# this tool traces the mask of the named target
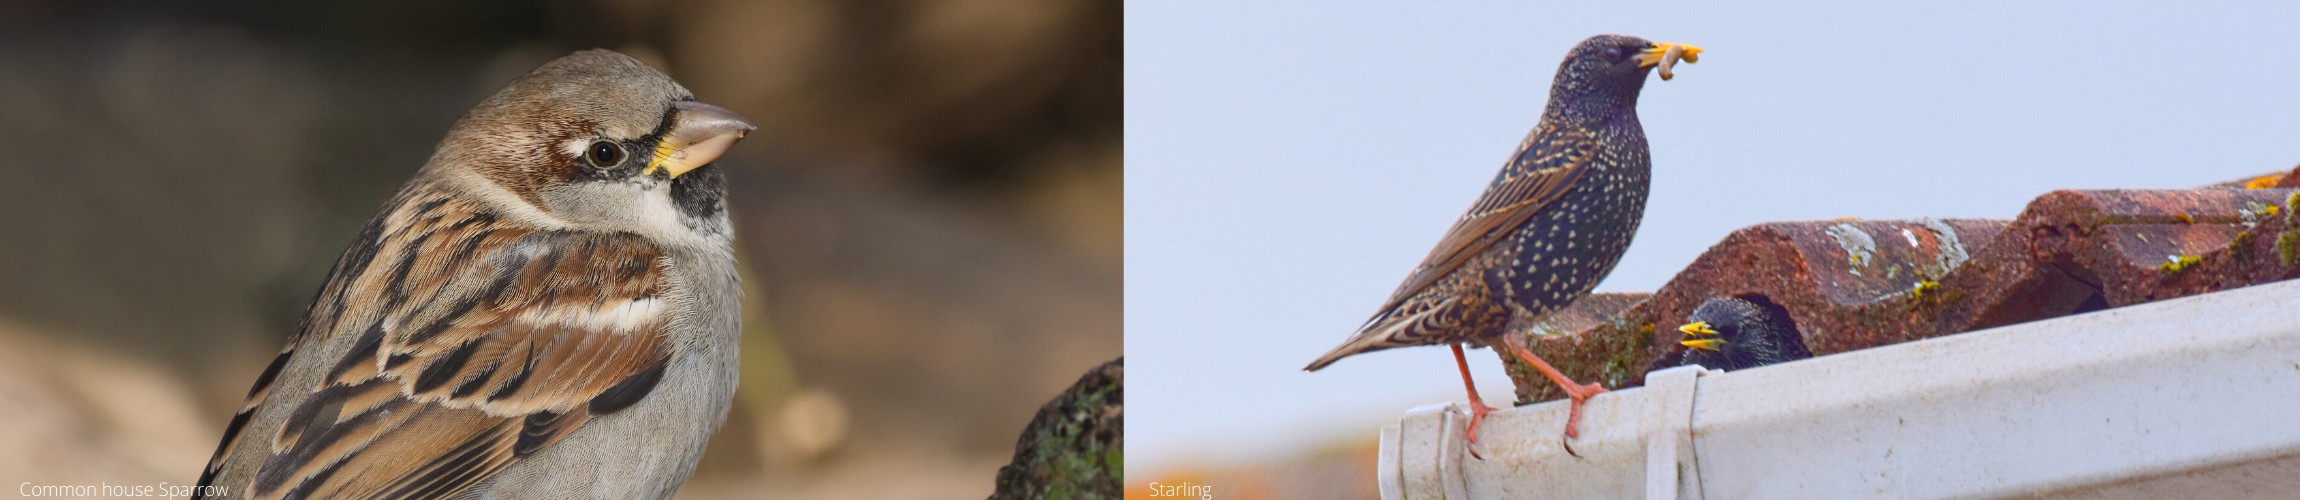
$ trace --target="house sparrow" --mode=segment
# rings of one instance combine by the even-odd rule
[[[338,262],[287,347],[260,376],[199,479],[203,496],[266,498],[666,498],[683,483],[727,413],[736,382],[740,291],[723,204],[724,176],[711,162],[754,127],[732,112],[695,101],[689,90],[633,58],[604,49],[561,57],[508,84],[457,121],[422,170],[373,218]]]

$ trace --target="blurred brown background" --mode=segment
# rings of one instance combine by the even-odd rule
[[[0,1],[0,150],[12,158],[0,167],[0,402],[0,484],[190,484],[254,376],[283,342],[332,263],[359,227],[422,162],[456,116],[509,79],[561,54],[593,46],[621,50],[661,67],[706,100],[740,112],[762,127],[723,160],[736,191],[729,197],[749,286],[742,400],[682,497],[980,498],[1037,406],[1121,349],[1121,32],[1118,3],[1057,0],[610,0],[554,3],[426,0],[350,5],[295,1],[52,1]]]

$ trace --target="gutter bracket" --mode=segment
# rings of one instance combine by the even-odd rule
[[[1698,394],[1699,380],[1703,375],[1724,373],[1697,366],[1685,366],[1654,371],[1647,375],[1643,394],[1654,401],[1647,428],[1654,430],[1645,441],[1646,498],[1650,500],[1671,499],[1702,500],[1698,466],[1690,433],[1693,410]]]

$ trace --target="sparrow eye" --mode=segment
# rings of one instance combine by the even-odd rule
[[[601,168],[609,168],[620,164],[625,158],[626,154],[620,146],[612,142],[606,141],[596,141],[590,147],[587,157],[594,166]]]

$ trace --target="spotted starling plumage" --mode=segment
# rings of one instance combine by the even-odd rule
[[[1678,365],[1700,365],[1708,368],[1731,371],[1768,365],[1812,357],[1793,321],[1784,311],[1738,298],[1711,298],[1700,305],[1688,318],[1689,322],[1678,329],[1687,336],[1679,343],[1686,347]]]
[[[1638,226],[1649,190],[1650,162],[1647,143],[1634,106],[1651,68],[1696,59],[1702,49],[1618,35],[1601,35],[1582,40],[1567,54],[1554,78],[1545,112],[1485,191],[1378,311],[1349,339],[1308,366],[1312,372],[1353,354],[1397,347],[1452,344],[1466,384],[1471,384],[1460,345],[1485,346],[1498,339],[1522,360],[1565,388],[1573,400],[1573,416],[1565,430],[1572,438],[1582,401],[1605,390],[1596,384],[1576,385],[1502,332],[1530,324],[1584,296],[1617,264]],[[1467,436],[1474,443],[1476,424],[1488,410],[1470,385],[1473,417]]]

